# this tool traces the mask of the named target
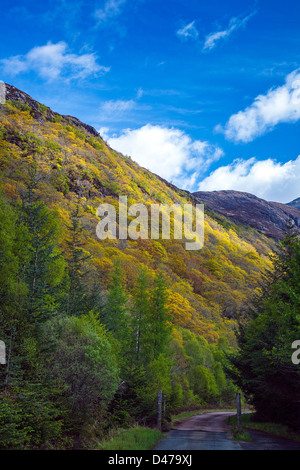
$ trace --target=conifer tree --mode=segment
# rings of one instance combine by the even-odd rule
[[[292,343],[300,338],[300,241],[297,235],[289,233],[285,239],[279,246],[279,250],[272,256],[274,270],[267,273],[261,293],[255,300],[249,313],[250,318],[246,326],[241,327],[238,339],[240,349],[237,355],[231,358],[232,367],[228,372],[230,376],[252,401],[256,409],[258,418],[292,425],[299,428],[300,420],[300,368],[292,362]]]
[[[35,197],[33,187],[29,186],[23,198],[21,207],[17,203],[14,207],[0,201],[0,206],[5,209],[5,223],[1,225],[2,220],[0,207],[0,231],[1,247],[5,249],[5,267],[3,253],[0,248],[0,272],[3,277],[0,289],[0,335],[7,345],[7,361],[5,369],[1,369],[0,382],[0,443],[5,447],[23,447],[30,443],[31,447],[37,446],[44,440],[59,436],[62,423],[57,419],[59,412],[53,400],[55,394],[45,367],[43,348],[42,327],[46,321],[55,311],[55,288],[63,276],[64,262],[57,248],[55,240],[55,219],[45,205]]]
[[[171,332],[171,326],[170,322],[171,318],[167,306],[167,302],[168,298],[166,281],[161,270],[159,270],[154,280],[154,287],[151,293],[151,310],[149,318],[150,320],[149,330],[152,344],[152,353],[153,359],[157,359],[160,354],[165,352],[170,340]]]
[[[149,282],[146,270],[142,269],[139,273],[133,294],[132,322],[133,336],[132,340],[133,344],[133,355],[137,362],[144,361],[149,357],[149,349],[152,347],[149,343],[148,327],[149,323],[150,307]]]
[[[88,312],[87,304],[88,300],[87,288],[85,284],[85,280],[87,273],[84,265],[89,258],[90,260],[90,255],[83,250],[84,244],[81,239],[81,235],[83,230],[81,222],[82,215],[80,213],[80,205],[79,201],[71,215],[71,223],[69,227],[71,238],[67,240],[68,252],[68,262],[69,270],[68,290],[66,304],[66,311],[67,315],[80,315]]]
[[[21,221],[25,226],[29,233],[28,248],[28,257],[21,270],[21,274],[27,287],[27,296],[25,310],[28,323],[34,329],[55,313],[55,289],[61,282],[64,276],[65,262],[58,248],[57,241],[57,237],[58,223],[55,214],[49,210],[44,202],[39,199],[35,192],[37,184],[33,174],[27,184],[27,190],[22,199],[22,204]]]
[[[127,308],[128,297],[123,284],[123,275],[119,257],[114,264],[114,269],[111,281],[108,287],[108,292],[105,310],[105,322],[108,328],[124,347],[126,342],[128,343],[129,335],[129,320]]]

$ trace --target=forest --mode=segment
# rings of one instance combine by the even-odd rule
[[[171,412],[210,406],[231,406],[238,388],[251,393],[238,373],[243,358],[236,359],[234,372],[229,358],[236,355],[242,341],[237,332],[249,322],[249,305],[251,297],[263,295],[264,272],[274,272],[274,260],[269,257],[277,244],[252,228],[236,225],[224,218],[205,210],[204,247],[198,251],[185,251],[183,240],[99,240],[96,235],[97,207],[103,202],[111,204],[118,210],[118,196],[127,196],[129,204],[142,203],[149,207],[152,203],[177,204],[194,203],[192,195],[169,184],[126,157],[112,150],[100,137],[56,114],[49,114],[49,108],[38,104],[39,115],[29,104],[17,100],[6,102],[0,112],[0,338],[6,344],[6,366],[0,366],[0,446],[6,449],[66,449],[78,446],[90,448],[95,438],[105,436],[112,428],[132,426],[136,423],[152,427],[156,423],[157,391],[162,390],[166,405],[164,425],[167,430]],[[273,364],[282,353],[271,348]],[[266,323],[271,301],[265,300]]]

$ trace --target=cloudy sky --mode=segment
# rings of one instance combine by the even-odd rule
[[[73,115],[96,128],[110,145],[180,187],[191,191],[231,189],[246,191],[269,200],[288,202],[300,196],[300,4],[294,0],[282,2],[267,0],[211,0],[207,2],[196,0],[71,0],[45,0],[39,3],[32,0],[16,1],[1,4],[0,79],[21,89],[59,113]]]

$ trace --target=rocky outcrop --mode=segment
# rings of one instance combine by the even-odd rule
[[[31,114],[37,121],[41,123],[46,120],[55,121],[56,119],[63,120],[67,123],[74,125],[79,128],[84,129],[91,135],[96,137],[100,137],[99,133],[93,127],[82,122],[75,117],[67,115],[61,115],[53,111],[48,107],[39,103],[30,97],[29,95],[13,86],[5,83],[6,96],[6,100],[19,103],[22,105],[27,105],[31,110]]]
[[[265,235],[277,240],[283,238],[286,232],[287,224],[292,223],[295,227],[300,228],[300,211],[295,206],[266,201],[251,194],[237,191],[227,190],[217,191],[207,192],[201,191],[193,193],[199,202],[204,203],[208,209],[231,219],[234,223],[246,225],[254,228]]]

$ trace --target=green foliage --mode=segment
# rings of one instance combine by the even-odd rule
[[[67,248],[66,252],[68,261],[68,281],[66,298],[64,304],[64,308],[67,315],[80,315],[84,313],[88,313],[89,308],[88,291],[85,284],[85,280],[87,276],[86,262],[90,259],[90,255],[83,249],[84,245],[81,241],[82,226],[81,221],[80,206],[78,202],[75,208],[71,215],[71,222],[68,227],[70,235],[70,239],[66,240]]]
[[[189,195],[169,185],[134,162],[109,148],[101,138],[90,134],[86,128],[74,125],[59,115],[50,115],[45,105],[37,105],[43,120],[36,121],[32,109],[18,102],[7,103],[0,117],[0,168],[2,172],[0,206],[0,338],[6,342],[9,365],[0,368],[1,440],[3,448],[38,448],[66,446],[65,436],[71,437],[99,427],[106,432],[111,426],[130,425],[135,421],[153,425],[156,420],[157,391],[162,389],[166,398],[167,416],[171,410],[193,408],[210,402],[224,404],[232,400],[234,387],[223,371],[227,361],[226,355],[236,346],[235,327],[249,295],[259,284],[261,268],[271,265],[264,255],[272,245],[266,238],[248,229],[205,215],[205,245],[199,252],[187,252],[182,240],[98,240],[95,231],[97,222],[96,209],[103,202],[118,206],[117,195],[127,195],[129,204],[144,202],[148,207],[154,203],[183,204],[192,202]]]
[[[0,402],[0,449],[11,449],[25,448],[30,441],[33,428],[24,426],[23,419],[23,411],[20,403],[12,398],[3,396]]]
[[[17,250],[18,247],[16,241],[17,222],[16,215],[9,205],[0,194],[0,298],[1,296],[0,313],[1,317],[0,328],[3,328],[5,323],[4,319],[8,320],[9,311],[13,310],[14,314],[11,315],[12,319],[16,313],[17,304],[15,301],[15,295],[17,301],[18,297],[18,289],[22,290],[22,286],[17,279],[17,275],[19,268],[19,262]]]
[[[245,428],[260,431],[277,436],[300,442],[300,437],[299,432],[294,432],[289,426],[277,423],[265,422],[260,422],[255,420],[255,413],[249,413],[245,414],[242,414],[242,426]],[[229,417],[228,422],[231,424],[236,424],[237,420],[236,415]]]
[[[154,288],[150,299],[151,307],[150,318],[151,316],[150,325],[150,332],[153,355],[154,360],[158,358],[160,354],[165,352],[171,336],[171,327],[170,320],[171,320],[167,306],[167,302],[168,298],[166,281],[161,271],[158,272],[154,280]]]
[[[6,105],[9,104],[9,105],[14,107],[19,110],[24,111],[31,113],[32,113],[32,108],[27,104],[20,101],[14,101],[6,100]]]
[[[123,272],[122,272],[119,259],[117,259],[114,265],[114,271],[112,274],[111,282],[108,287],[107,301],[105,311],[105,321],[108,328],[114,335],[119,342],[125,347],[128,337],[128,329],[127,325],[128,321],[127,312],[127,296],[123,284]]]
[[[69,412],[69,419],[77,426],[102,417],[106,407],[112,398],[117,387],[119,370],[113,346],[107,333],[94,314],[90,314],[79,317],[68,317],[52,324],[53,331],[58,337],[55,348],[48,361],[51,372],[57,382],[63,389],[63,395],[66,399],[65,405]]]
[[[258,419],[292,425],[299,428],[300,416],[300,376],[299,367],[291,362],[291,346],[294,340],[299,338],[300,332],[299,312],[300,304],[300,242],[298,236],[290,233],[280,245],[277,253],[273,256],[274,270],[266,274],[265,281],[260,293],[254,300],[252,309],[248,314],[250,318],[246,326],[241,329],[239,337],[240,352],[231,359],[232,367],[229,373],[247,396],[251,397],[257,412]]]
[[[100,443],[99,446],[99,450],[152,450],[158,440],[163,437],[163,434],[156,430],[139,426],[136,426],[131,429],[121,429],[114,433],[114,435],[109,439]]]
[[[41,113],[45,116],[47,115],[48,108],[45,105],[38,103],[38,108]]]
[[[54,312],[54,298],[52,293],[56,286],[60,284],[64,276],[65,263],[56,245],[56,241],[57,221],[54,215],[47,207],[43,201],[37,200],[33,192],[33,188],[29,187],[27,193],[23,199],[21,219],[24,224],[28,229],[30,236],[28,243],[29,249],[27,264],[22,273],[24,281],[28,287],[28,293],[26,307],[29,322],[35,326],[49,317]]]
[[[151,342],[148,332],[148,327],[150,320],[150,312],[151,310],[149,288],[149,279],[145,268],[139,272],[133,294],[133,299],[132,318],[131,322],[133,331],[133,335],[131,339],[133,356],[137,362],[141,361],[146,364],[150,356]]]

